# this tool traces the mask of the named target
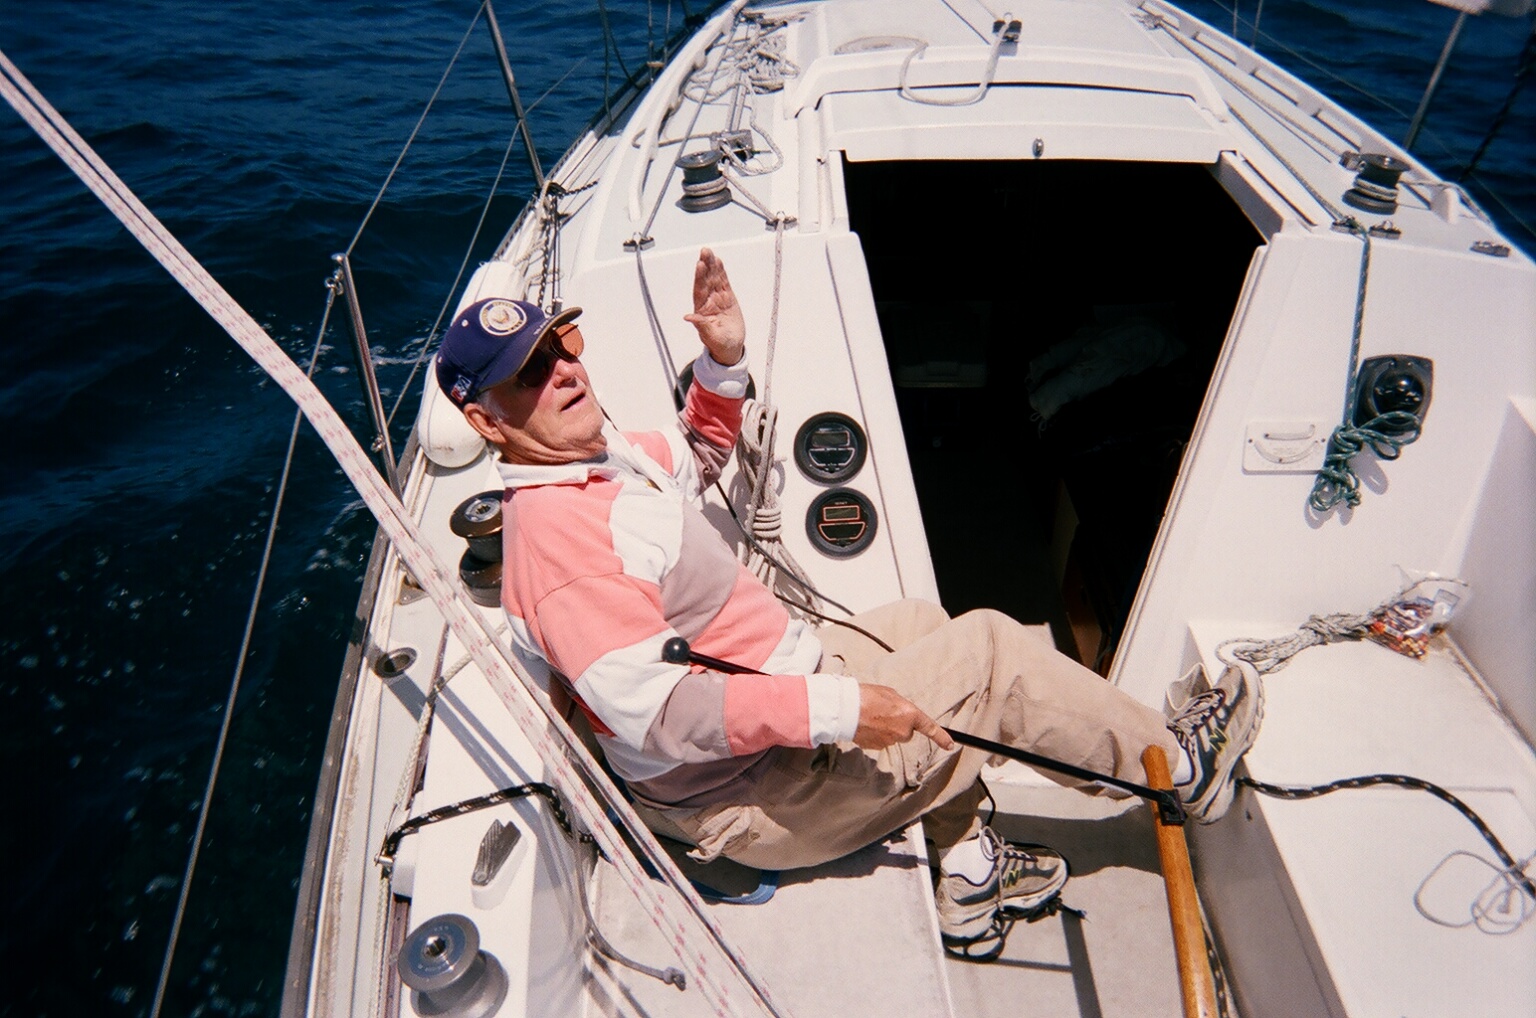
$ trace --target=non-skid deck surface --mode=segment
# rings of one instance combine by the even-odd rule
[[[787,1018],[880,1016],[884,1018],[947,1018],[952,1012],[938,940],[929,873],[918,828],[820,867],[785,872],[771,901],[758,905],[711,904],[712,917]],[[594,962],[593,990],[599,1013],[653,1018],[712,1014],[696,990],[680,991],[610,963]],[[594,913],[602,932],[614,945],[638,961],[662,967],[676,963],[666,944],[607,865],[599,864]],[[703,879],[732,893],[740,883],[717,871]]]
[[[992,825],[1010,841],[1048,844],[1067,857],[1072,875],[1062,895],[1063,903],[1086,914],[1083,920],[1065,912],[1029,924],[1015,923],[1002,956],[989,964],[950,960],[949,977],[957,1014],[988,1018],[1176,1018],[1182,1014],[1166,901],[1150,814],[1138,801],[1116,802],[1075,795],[1064,801],[1071,816],[998,816]],[[1006,801],[1006,791],[997,789],[998,797]]]
[[[817,869],[785,874],[774,900],[762,906],[711,905],[711,912],[788,1018],[963,1015],[983,1018],[1177,1018],[1182,1014],[1165,897],[1150,816],[1138,801],[1118,802],[1057,790],[1044,798],[1059,808],[1041,811],[1038,789],[1026,798],[1035,815],[999,814],[992,824],[1009,840],[1051,844],[1068,858],[1073,873],[1062,900],[1087,915],[1084,920],[1065,913],[1014,927],[1002,956],[989,964],[958,960],[942,954],[933,921],[929,871],[913,839],[878,845]],[[631,1016],[687,1016],[710,1013],[696,992],[682,993],[617,966],[595,962],[593,986],[599,1014]],[[674,964],[665,946],[626,891],[600,865],[597,916],[605,934],[639,961],[660,966]],[[716,870],[714,882],[733,893],[753,882]],[[997,797],[1006,809],[1010,791],[998,788]]]

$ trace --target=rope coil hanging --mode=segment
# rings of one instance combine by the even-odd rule
[[[804,572],[782,541],[782,513],[772,476],[775,470],[774,452],[778,411],[771,401],[772,378],[777,339],[783,268],[783,238],[788,219],[782,212],[772,220],[775,228],[775,254],[773,295],[766,348],[762,399],[748,401],[743,410],[743,425],[737,443],[737,462],[752,494],[746,508],[746,527],[751,539],[742,547],[742,561],[769,589],[785,595],[791,590],[803,591],[810,609],[817,614],[825,609],[821,599],[806,582]]]

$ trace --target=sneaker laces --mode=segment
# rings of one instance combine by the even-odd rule
[[[1229,710],[1225,691],[1218,688],[1204,691],[1190,698],[1170,722],[1169,726],[1180,745],[1193,756],[1203,741],[1209,742],[1214,732],[1219,730]]]
[[[1008,843],[989,828],[984,828],[980,836],[984,846],[983,851],[994,859],[997,867],[998,899],[1000,904],[1010,896],[1010,891],[1020,885],[1032,875],[1041,875],[1040,857],[1025,849]]]

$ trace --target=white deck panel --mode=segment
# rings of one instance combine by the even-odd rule
[[[1227,951],[1273,951],[1273,958],[1307,965],[1326,1013],[1338,1015],[1523,1015],[1536,1013],[1536,921],[1497,935],[1466,924],[1473,903],[1496,875],[1462,853],[1496,859],[1472,826],[1449,805],[1424,792],[1381,785],[1294,802],[1243,791],[1216,837],[1201,840],[1199,861],[1207,900],[1215,906],[1218,930]],[[1413,775],[1446,788],[1480,814],[1517,860],[1536,852],[1536,755],[1442,641],[1423,660],[1414,660],[1372,643],[1345,643],[1307,649],[1265,679],[1266,712],[1258,740],[1244,762],[1255,780],[1308,787],[1348,777],[1386,773]],[[1273,888],[1255,890],[1241,860],[1220,857],[1266,835],[1274,857]],[[1218,668],[1213,648],[1223,639],[1271,635],[1245,624],[1203,622],[1190,627],[1208,671]],[[1250,986],[1243,1002],[1261,998],[1249,1015],[1280,1014],[1299,1005]],[[1238,900],[1280,902],[1290,915],[1245,913]],[[1307,973],[1295,972],[1297,985],[1307,983]]]
[[[1043,154],[1053,158],[1216,163],[1224,140],[1190,98],[1180,95],[1075,87],[994,85],[982,100],[958,113],[953,109],[913,103],[894,91],[849,93],[829,96],[821,103],[832,148],[845,150],[851,160],[944,159],[1032,159],[1037,138]],[[923,96],[953,98],[967,88],[923,90]],[[964,187],[964,172],[957,172],[956,187]]]
[[[393,893],[410,898],[409,929],[435,916],[452,913],[468,916],[478,927],[483,949],[501,961],[511,983],[503,1016],[574,1012],[582,993],[581,966],[571,961],[585,934],[573,895],[572,853],[542,798],[532,797],[433,824],[402,840]],[[513,785],[544,779],[540,759],[479,671],[471,665],[452,678],[439,697],[422,788],[414,799],[412,816]],[[406,676],[390,681],[387,697],[418,719],[430,683],[443,622],[432,602],[422,598],[396,608],[386,650],[410,645],[419,655]],[[435,473],[427,483],[421,529],[445,562],[456,565],[466,546],[447,527],[451,513],[466,497],[501,487],[490,458],[483,456],[464,470]],[[469,881],[484,833],[494,820],[517,822],[524,840],[509,859],[510,877],[493,895],[476,897]],[[452,669],[465,656],[462,644],[450,637],[443,660],[445,669]],[[493,629],[505,623],[500,607],[481,609]],[[396,788],[398,775],[380,779],[379,793]],[[401,1014],[414,1015],[408,991],[402,990]],[[387,588],[380,596],[395,596],[399,591]],[[396,979],[392,965],[385,979]],[[364,681],[380,681],[369,673]]]
[[[822,866],[785,872],[772,899],[762,905],[710,904],[710,915],[784,1014],[805,1018],[834,1015],[891,1018],[945,1018],[953,1014],[948,981],[939,950],[939,932],[920,826],[912,825],[906,832]],[[607,865],[600,865],[596,915],[605,936],[636,960],[659,968],[676,963],[668,948]],[[696,991],[683,992],[620,967],[597,963],[618,981],[596,977],[601,1014],[687,1016],[712,1014]],[[710,880],[707,867],[697,879]]]

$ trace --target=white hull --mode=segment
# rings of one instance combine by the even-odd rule
[[[460,299],[505,295],[582,305],[589,373],[606,410],[625,431],[668,427],[675,411],[667,376],[699,350],[687,323],[693,260],[706,244],[724,259],[747,313],[755,380],[778,407],[783,542],[826,594],[857,611],[900,597],[973,598],[1055,625],[1055,639],[1149,705],[1195,664],[1219,674],[1221,641],[1286,635],[1313,614],[1366,610],[1394,593],[1405,569],[1466,580],[1474,594],[1421,662],[1368,643],[1311,648],[1267,680],[1269,712],[1247,769],[1258,780],[1297,786],[1384,772],[1421,776],[1462,796],[1519,858],[1536,848],[1536,527],[1536,269],[1457,191],[1376,132],[1282,70],[1161,2],[1018,0],[1023,36],[987,68],[993,20],[979,2],[769,4],[765,37],[782,40],[783,86],[749,96],[753,174],[734,179],[732,205],[686,212],[673,160],[732,124],[729,98],[699,108],[683,80],[747,27],[719,14],[610,130],[581,138],[549,176],[569,191],[554,252],[533,206]],[[315,899],[301,906],[286,1014],[415,1014],[390,962],[408,930],[447,912],[470,916],[511,980],[502,1015],[710,1014],[696,989],[680,993],[592,953],[579,900],[590,861],[533,797],[431,826],[405,839],[389,880],[376,863],[433,674],[465,656],[430,600],[415,598],[398,561],[383,556],[344,742],[332,739],[337,806],[310,853]],[[1431,921],[1480,891],[1440,862],[1487,846],[1459,816],[1431,797],[1385,787],[1290,803],[1242,791],[1226,820],[1193,831],[1197,876],[1237,1013],[1257,1015],[1536,1014],[1536,923],[1500,935]],[[1088,801],[1012,764],[993,775],[1004,832],[1066,848],[1078,874],[1066,895],[1091,921],[1059,916],[1016,931],[1004,961],[988,968],[942,958],[918,840],[882,847],[884,865],[848,864],[786,885],[770,906],[715,906],[719,921],[788,1014],[1178,1014],[1177,987],[1145,810]],[[1364,230],[1373,226],[1359,357],[1404,353],[1434,361],[1433,392],[1421,437],[1390,462],[1362,454],[1363,502],[1318,515],[1306,502],[1350,375]],[[472,664],[442,692],[415,813],[548,777],[534,746]],[[803,420],[827,410],[853,417],[868,435],[868,460],[846,484],[868,496],[879,522],[870,545],[849,558],[818,551],[803,521],[813,500],[831,487],[796,466],[790,445]],[[403,499],[445,563],[464,553],[448,517],[470,495],[500,487],[488,451],[451,466],[455,414],[429,380]],[[1076,335],[1093,340],[1149,314],[1167,353],[1049,398],[1023,369]],[[621,952],[661,967],[676,963],[609,867],[590,888],[598,927]],[[1356,172],[1339,164],[1344,152],[1389,154],[1407,164],[1394,212],[1375,215],[1344,204]],[[524,830],[502,882],[477,892],[468,881],[484,829],[499,816]],[[418,656],[400,677],[380,679],[373,662],[403,646]],[[1172,437],[1157,463],[1135,421]],[[1107,567],[1119,519],[1133,555]],[[1073,598],[1097,576],[1109,593],[1085,607]],[[717,493],[711,519],[739,541]],[[1019,552],[1028,519],[1041,554]]]

